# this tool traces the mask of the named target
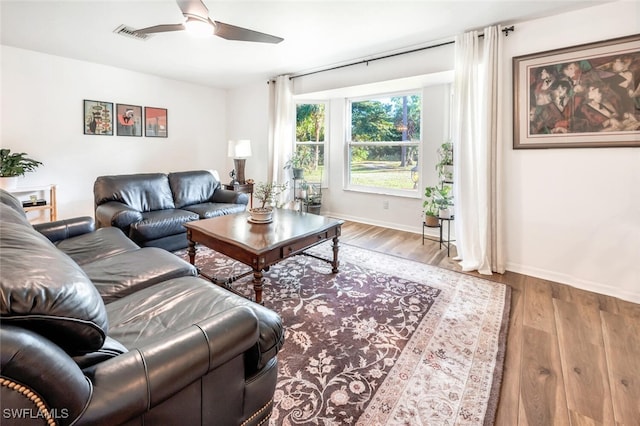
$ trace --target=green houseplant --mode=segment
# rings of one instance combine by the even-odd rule
[[[287,185],[285,184],[278,184],[274,182],[270,183],[258,183],[254,189],[253,196],[260,201],[260,207],[257,207],[249,209],[251,220],[255,223],[268,223],[272,220],[273,210],[271,204],[275,201],[276,197],[286,189]]]
[[[426,199],[424,200],[423,205],[424,212],[425,216],[425,224],[428,226],[438,226],[439,224],[438,216],[439,208],[438,204],[435,201],[436,197],[437,187],[431,186],[426,186],[424,194]]]
[[[441,181],[451,182],[453,179],[453,143],[449,141],[442,143],[437,152],[439,159],[438,163],[436,163],[436,169],[438,173],[439,177]]]
[[[441,218],[450,218],[451,214],[450,207],[453,206],[453,196],[451,193],[451,186],[444,185],[439,188],[435,188],[434,194],[434,202],[438,207],[438,216]]]
[[[321,184],[308,184],[307,196],[304,201],[304,205],[307,212],[316,214],[320,214],[322,199]]]
[[[425,224],[428,226],[438,226],[439,224],[438,218],[450,218],[450,212],[449,208],[453,205],[453,199],[450,186],[443,185],[442,187],[431,186],[425,187],[425,202],[424,200],[423,205],[425,216]]]
[[[0,151],[0,187],[7,189],[12,189],[16,187],[18,177],[33,171],[42,164],[42,162],[29,158],[26,153],[11,153],[10,149],[1,148]]]
[[[310,151],[305,149],[301,149],[293,153],[289,160],[285,163],[284,168],[285,170],[292,169],[294,179],[302,179],[304,175],[304,170],[309,168],[312,164],[313,160]]]

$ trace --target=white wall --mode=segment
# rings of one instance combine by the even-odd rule
[[[502,130],[509,140],[503,152],[506,170],[505,183],[506,239],[507,269],[634,301],[640,303],[640,148],[517,150],[511,149],[512,117],[507,116]],[[639,31],[640,2],[617,2],[543,19],[517,24],[515,30],[504,41],[506,85],[503,98],[506,105],[512,105],[511,57],[634,34]],[[572,30],[566,30],[568,22]]]
[[[252,156],[246,159],[245,174],[246,179],[253,179],[257,182],[266,181],[267,177],[268,155],[268,117],[269,87],[266,81],[229,91],[227,106],[227,126],[229,139],[251,139]],[[229,159],[225,172],[220,174],[222,179],[226,183],[228,173],[233,167],[233,161]]]
[[[163,172],[198,169],[219,169],[224,182],[226,165],[226,91],[199,86],[96,64],[53,56],[1,45],[1,82],[2,86],[0,143],[3,148],[27,152],[30,156],[43,162],[43,166],[21,178],[20,187],[52,183],[58,184],[58,217],[65,218],[80,215],[93,215],[93,183],[98,175],[146,172]],[[101,136],[83,134],[83,99],[168,108],[168,138]]]
[[[508,270],[555,281],[640,303],[640,174],[640,148],[523,150],[513,150],[511,136],[513,123],[510,114],[505,117],[503,132],[507,139],[504,154],[505,176],[504,210],[506,223],[505,244]],[[504,41],[504,73],[507,77],[502,88],[504,105],[512,106],[511,58],[515,56],[638,33],[639,3],[623,1],[571,12],[553,17],[515,24],[516,28]],[[296,95],[445,70],[453,68],[453,46],[445,46],[414,54],[296,79],[294,89]],[[323,212],[336,213],[364,221],[418,232],[421,204],[414,200],[345,192],[341,190],[343,148],[334,145],[330,147],[331,187],[323,201]],[[235,104],[240,105],[262,95],[261,90],[233,93]],[[248,124],[255,120],[262,129],[266,112],[260,112],[257,117],[245,117]],[[389,210],[382,209],[382,199],[390,199]],[[344,114],[340,107],[332,106],[331,114]]]

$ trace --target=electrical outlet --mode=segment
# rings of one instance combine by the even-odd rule
[[[383,203],[383,209],[389,209],[389,202],[388,200],[384,200]]]

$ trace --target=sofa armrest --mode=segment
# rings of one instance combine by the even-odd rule
[[[212,199],[213,202],[223,203],[238,204],[242,204],[247,205],[249,201],[249,196],[245,193],[240,193],[235,191],[229,190],[222,188],[218,188],[214,193]]]
[[[95,231],[95,222],[93,218],[88,216],[74,218],[45,223],[34,224],[33,227],[39,232],[48,238],[50,241],[55,242],[63,240]]]
[[[131,418],[139,416],[176,394],[211,371],[235,358],[240,357],[255,344],[258,338],[258,320],[249,307],[237,307],[214,316],[148,345],[135,349],[92,367],[89,375],[94,385],[94,394],[80,424],[103,425],[119,424]]]
[[[46,415],[45,409],[52,414],[59,425],[69,425],[81,416],[91,397],[93,387],[76,363],[57,345],[35,332],[20,327],[3,324],[0,328],[1,377],[0,398],[3,410],[3,420],[10,424],[21,424],[30,419]],[[29,395],[38,395],[35,399]]]
[[[142,220],[142,213],[139,211],[123,203],[116,201],[110,201],[100,205],[96,209],[96,219],[99,227],[104,227],[113,226],[122,229],[127,229],[132,224]]]

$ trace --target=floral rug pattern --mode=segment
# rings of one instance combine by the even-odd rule
[[[285,343],[279,355],[279,373],[270,425],[322,425],[479,424],[494,417],[496,370],[501,369],[500,346],[504,344],[503,318],[507,291],[505,286],[434,267],[342,244],[340,250],[340,273],[332,274],[329,264],[308,256],[295,256],[273,266],[265,275],[263,298],[265,306],[281,314],[286,331]],[[218,277],[228,277],[247,271],[247,267],[199,245],[195,263],[205,272]],[[232,284],[237,291],[252,296],[251,275]],[[330,243],[312,249],[313,253],[327,258],[331,256]],[[187,259],[185,251],[175,253]]]

